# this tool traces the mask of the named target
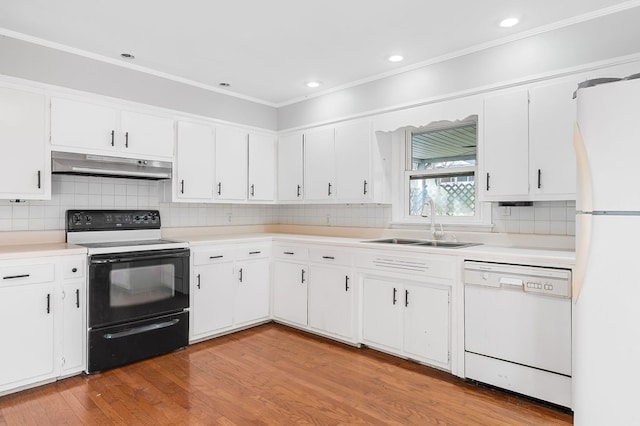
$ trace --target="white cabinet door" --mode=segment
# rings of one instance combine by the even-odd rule
[[[2,141],[4,152],[0,159],[0,198],[15,198],[38,199],[50,198],[50,158],[47,147],[46,130],[46,104],[44,95],[23,91],[0,87],[0,141]]]
[[[214,188],[214,129],[210,125],[178,121],[177,143],[175,195],[178,200],[195,200],[208,201],[213,200]]]
[[[483,180],[484,199],[502,201],[527,199],[529,194],[528,137],[528,90],[518,90],[485,97],[484,106],[484,167],[485,175]]]
[[[84,282],[76,282],[63,285],[62,314],[62,357],[63,361],[62,368],[62,376],[79,372],[84,371],[84,355],[85,349],[84,344],[85,336],[87,331],[84,321],[83,313],[86,309],[85,303],[84,286]]]
[[[275,137],[256,134],[249,134],[249,170],[248,174],[249,192],[249,200],[264,201],[273,201],[275,198],[275,177],[276,173],[275,166]]]
[[[231,326],[233,321],[233,302],[234,291],[233,262],[228,262],[199,266],[194,269],[194,280],[192,284],[193,302],[191,310],[191,336],[196,338],[200,335],[208,333]]]
[[[405,284],[403,302],[405,306],[404,325],[404,351],[426,361],[434,361],[440,364],[447,365],[449,360],[449,292],[445,290],[422,286]]]
[[[174,151],[174,123],[172,119],[149,114],[124,110],[121,114],[121,134],[123,140],[121,148],[122,152],[126,153],[172,158]]]
[[[301,201],[303,198],[303,165],[304,161],[303,152],[303,137],[302,133],[297,133],[280,137],[278,141],[278,200],[283,201]]]
[[[354,291],[352,279],[349,269],[325,267],[312,265],[309,270],[308,305],[308,314],[309,326],[340,336],[352,339],[354,335],[353,323],[354,317],[353,295]]]
[[[403,306],[401,299],[402,285],[392,281],[370,278],[363,279],[363,337],[365,341],[398,350],[402,350],[402,337]]]
[[[236,279],[234,301],[234,324],[238,325],[268,318],[270,301],[269,296],[269,281],[270,263],[269,259],[262,259],[262,260],[239,262],[236,265]]]
[[[247,192],[247,172],[248,168],[247,145],[248,134],[240,130],[221,126],[216,128],[215,161],[216,189],[216,199],[221,200],[246,200]]]
[[[371,186],[372,182],[371,173],[371,128],[369,120],[336,127],[335,132],[336,184],[336,198],[341,201],[365,201],[370,200],[372,195]]]
[[[115,108],[85,102],[59,98],[51,98],[51,143],[54,147],[59,146],[77,148],[81,151],[105,151],[113,154],[116,150],[116,145],[120,146],[119,123],[119,114]]]
[[[306,200],[328,201],[334,199],[335,189],[335,171],[334,128],[327,128],[311,131],[305,134],[304,145],[305,158],[304,167],[304,182],[305,188],[304,195]]]
[[[0,354],[2,368],[0,368],[0,392],[9,388],[54,377],[57,373],[54,364],[54,309],[55,287],[51,285],[19,285],[0,289],[0,336],[2,336],[2,350]]]
[[[572,96],[577,87],[578,79],[573,78],[538,87],[531,88],[530,119],[530,173],[531,190],[534,199],[539,200],[560,199],[564,200],[575,199],[576,185],[576,160],[573,145],[573,133],[576,120],[576,104]]]
[[[281,319],[285,321],[305,326],[307,325],[307,268],[305,265],[285,262],[274,262],[273,303],[273,316],[277,319]]]

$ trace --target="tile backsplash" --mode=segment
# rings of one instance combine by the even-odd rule
[[[22,204],[0,199],[0,231],[53,230],[64,230],[65,210],[86,208],[97,209],[160,209],[163,226],[171,227],[275,224],[320,225],[358,227],[388,227],[391,221],[391,209],[390,205],[364,204],[351,204],[263,205],[233,204],[166,203],[160,201],[157,181],[78,176],[54,175],[52,179],[52,199],[45,201],[27,201]],[[563,235],[575,235],[575,202],[569,201],[537,202],[531,207],[499,207],[497,203],[492,204],[493,232]]]

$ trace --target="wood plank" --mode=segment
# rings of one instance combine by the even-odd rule
[[[228,426],[250,424],[280,425],[285,424],[407,424],[522,425],[571,425],[571,414],[510,394],[469,383],[444,372],[364,348],[354,348],[276,324],[265,325],[194,345],[181,351],[90,376],[79,376],[0,398],[0,425],[29,424],[83,424],[112,425],[145,424],[154,425],[190,423]]]

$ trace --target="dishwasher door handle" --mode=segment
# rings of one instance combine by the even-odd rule
[[[508,287],[524,289],[524,283],[522,279],[513,278],[505,277],[501,277],[499,280],[500,286],[509,288]]]

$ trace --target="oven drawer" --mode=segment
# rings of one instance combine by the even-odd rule
[[[174,351],[187,346],[188,342],[189,319],[188,312],[179,313],[103,328],[91,330],[89,334],[89,352],[88,373],[94,373]]]
[[[52,263],[46,263],[42,264],[16,265],[15,264],[3,266],[0,266],[0,286],[4,286],[28,284],[51,282],[55,280],[55,265]]]

